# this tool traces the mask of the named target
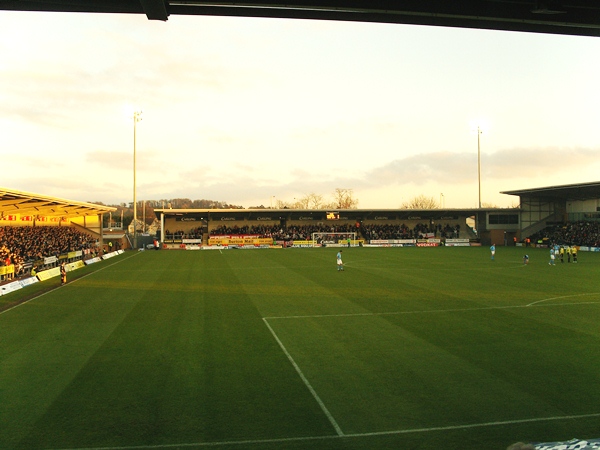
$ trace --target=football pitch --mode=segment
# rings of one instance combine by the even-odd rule
[[[344,248],[345,271],[336,271],[336,248],[302,249],[129,252],[69,274],[69,284],[60,288],[57,278],[0,297],[0,395],[0,449],[88,449],[350,449],[452,449],[503,450],[516,441],[543,442],[600,437],[600,254],[579,252],[579,262],[548,265],[548,250],[528,249],[530,264],[523,265],[524,248],[498,248],[493,262],[488,248]],[[15,307],[8,307],[24,296],[28,299]]]

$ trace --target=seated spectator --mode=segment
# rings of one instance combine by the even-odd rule
[[[529,236],[532,242],[546,241],[563,245],[571,245],[595,247],[600,247],[600,222],[592,222],[580,221],[578,222],[568,223],[551,226],[539,231],[533,235]]]
[[[0,227],[0,259],[3,265],[15,264],[15,274],[22,275],[23,268],[25,263],[41,259],[50,256],[58,256],[72,251],[92,249],[96,246],[96,239],[90,235],[71,227],[34,227],[30,226],[18,227]]]

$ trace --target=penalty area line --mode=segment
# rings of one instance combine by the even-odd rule
[[[350,434],[345,435],[345,437],[360,437],[377,436],[401,434],[434,432],[438,431],[455,430],[497,426],[523,424],[523,423],[527,423],[553,421],[600,417],[600,413],[593,413],[589,414],[543,417],[536,418],[522,419],[476,423],[460,425],[446,426],[432,427],[415,429],[397,430],[377,432]]]
[[[557,300],[568,298],[572,298],[576,297],[600,295],[600,291],[596,293],[588,293],[574,294],[568,295],[549,298],[544,299],[540,300],[530,303],[525,306],[531,306],[544,302],[548,301]]]
[[[512,420],[487,422],[458,425],[431,427],[377,432],[355,433],[340,435],[310,436],[300,437],[228,441],[166,444],[124,446],[96,447],[75,448],[63,449],[52,449],[55,450],[142,450],[199,447],[215,447],[239,445],[256,445],[274,443],[296,442],[339,439],[361,438],[370,437],[396,435],[415,433],[426,433],[442,431],[513,425],[538,422],[581,419],[589,418],[600,417],[600,413],[592,413],[590,414],[557,416]]]
[[[263,320],[292,319],[322,318],[374,316],[408,315],[411,314],[429,314],[450,313],[461,312],[484,311],[496,310],[517,309],[535,307],[565,306],[588,305],[600,304],[596,301],[571,303],[558,303],[540,304],[543,302],[560,298],[564,298],[588,295],[599,295],[600,293],[590,293],[586,294],[579,294],[568,296],[543,299],[533,303],[522,305],[513,305],[499,306],[481,307],[465,308],[421,310],[400,311],[378,312],[350,313],[328,314],[301,315],[291,316],[268,316],[263,318]]]
[[[190,443],[168,444],[142,445],[105,447],[66,448],[62,449],[48,449],[51,450],[140,450],[161,449],[201,447],[215,447],[239,445],[256,445],[276,443],[297,442],[335,439],[339,439],[343,436],[335,435],[325,435],[323,436],[305,436],[285,438],[259,439],[253,439],[244,440],[205,442]]]
[[[265,324],[284,353],[298,374],[321,408],[336,432],[338,436],[344,436],[344,434],[340,427],[326,406],[308,380],[300,368],[276,334],[266,319],[262,318]]]

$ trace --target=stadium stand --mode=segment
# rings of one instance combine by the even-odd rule
[[[69,262],[84,258],[93,253],[103,244],[102,215],[116,210],[115,208],[90,203],[68,200],[4,188],[0,188],[0,283],[29,274],[34,267],[41,270],[54,267],[64,261]]]
[[[441,225],[442,224],[432,225],[424,223],[417,223],[412,228],[403,223],[400,225],[386,224],[388,225],[363,225],[360,229],[365,239],[369,240],[374,239],[418,239],[432,236],[444,238],[458,238],[460,233],[460,225],[456,224],[453,226],[449,224]]]
[[[592,222],[580,221],[580,222],[561,224],[557,224],[543,229],[533,234],[530,238],[531,242],[536,243],[540,243],[546,241],[563,245],[573,245],[593,247],[600,247],[600,222]]]
[[[0,281],[5,281],[15,277],[19,277],[30,273],[33,267],[40,268],[56,265],[61,260],[68,259],[68,253],[80,250],[82,257],[98,253],[98,241],[90,235],[71,227],[32,227],[28,226],[20,227],[0,226],[0,264],[5,267],[14,266],[14,271],[0,276]],[[48,257],[54,257],[51,262],[47,262]]]
[[[351,224],[340,224],[335,226],[329,225],[303,225],[301,226],[295,225],[284,227],[278,225],[268,226],[261,225],[257,226],[227,226],[223,225],[215,228],[210,232],[210,236],[229,235],[255,235],[261,238],[271,238],[275,240],[287,241],[296,240],[306,240],[311,239],[312,233],[327,232],[343,233],[356,231]]]

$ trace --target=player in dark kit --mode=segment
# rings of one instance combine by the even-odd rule
[[[66,283],[67,281],[67,277],[65,263],[63,262],[60,267],[61,285],[67,284]]]

